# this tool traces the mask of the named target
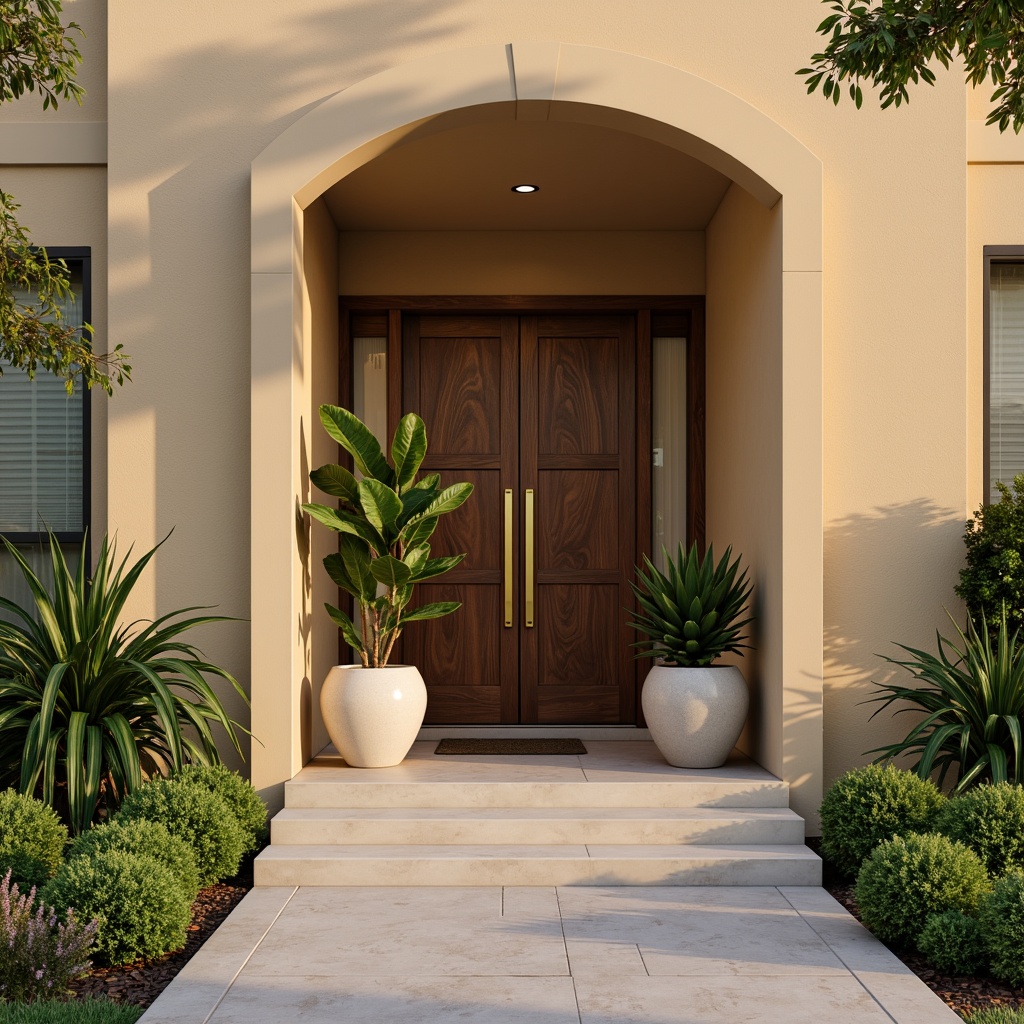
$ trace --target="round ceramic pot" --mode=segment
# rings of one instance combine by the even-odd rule
[[[350,766],[367,768],[386,767],[401,763],[415,740],[425,715],[427,694],[423,679],[415,666],[397,665],[380,668],[366,668],[356,665],[338,665],[330,670],[321,689],[320,704],[325,727],[336,749]]]
[[[747,686],[739,669],[733,666],[699,667],[690,668],[654,665],[645,681],[642,692],[642,704],[645,720],[654,742],[670,765],[687,768],[710,768],[722,765],[733,749],[743,727],[749,702]]]

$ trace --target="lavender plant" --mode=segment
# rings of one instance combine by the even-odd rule
[[[84,925],[80,924],[70,909],[63,924],[58,920],[55,911],[36,901],[36,887],[32,887],[27,894],[21,894],[9,870],[0,883],[0,1002],[30,1002],[39,998],[63,995],[68,989],[70,981],[86,972],[92,964],[87,958],[98,930],[98,923],[95,919]]]

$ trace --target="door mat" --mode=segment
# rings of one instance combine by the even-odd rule
[[[474,754],[481,755],[516,755],[587,754],[586,748],[580,739],[574,738],[445,738],[440,741],[434,753],[440,755]]]

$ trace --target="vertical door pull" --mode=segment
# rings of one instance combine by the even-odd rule
[[[525,608],[524,623],[526,627],[530,628],[534,627],[534,489],[526,489],[525,494]]]
[[[510,629],[513,625],[513,610],[514,606],[513,587],[513,489],[504,489],[504,496],[504,626]]]

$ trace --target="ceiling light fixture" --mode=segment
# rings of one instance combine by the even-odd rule
[[[512,191],[516,193],[525,194],[534,193],[539,191],[539,186],[534,184],[527,184],[519,184],[512,186]]]

